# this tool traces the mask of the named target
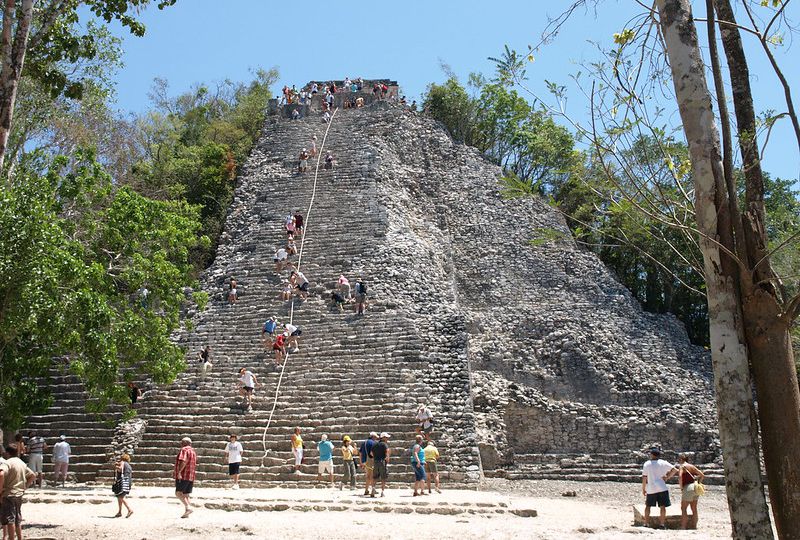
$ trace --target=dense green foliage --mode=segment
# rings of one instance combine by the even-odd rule
[[[180,308],[189,301],[181,289],[193,279],[187,251],[208,239],[201,236],[198,209],[182,201],[156,201],[144,197],[127,187],[117,188],[92,153],[79,152],[70,163],[64,158],[56,159],[42,175],[42,164],[32,157],[21,164],[15,176],[0,187],[0,425],[16,429],[27,414],[44,411],[50,399],[45,388],[37,384],[37,379],[46,378],[55,359],[84,382],[91,398],[88,408],[101,412],[111,400],[124,401],[126,394],[120,379],[135,376],[149,376],[158,382],[169,382],[183,367],[183,352],[169,340],[169,335],[179,324]]]
[[[695,344],[708,345],[708,322],[701,254],[690,228],[694,227],[693,214],[675,180],[690,184],[688,153],[685,145],[656,130],[649,136],[639,136],[626,150],[618,152],[616,161],[598,158],[596,153],[576,153],[574,137],[546,112],[533,107],[505,82],[486,83],[481,76],[471,75],[469,87],[475,90],[474,96],[452,76],[442,85],[430,84],[424,100],[424,109],[447,128],[456,140],[475,146],[505,170],[503,195],[510,197],[546,194],[555,208],[563,214],[577,242],[597,254],[632,292],[647,311],[673,314],[685,324],[690,338]],[[800,232],[800,201],[791,181],[767,177],[765,194],[771,243],[774,248]],[[800,262],[800,253],[795,245],[777,252],[773,262],[783,275],[796,275]],[[536,243],[548,241],[550,231],[531,231]],[[685,228],[670,226],[662,217],[668,216]],[[648,196],[650,190],[659,194],[657,198]],[[800,343],[800,331],[794,330]]]

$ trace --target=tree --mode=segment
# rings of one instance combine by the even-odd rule
[[[0,425],[11,430],[18,428],[27,415],[45,411],[50,401],[46,382],[53,364],[79,377],[89,394],[88,410],[100,412],[112,401],[126,403],[126,391],[120,383],[133,376],[148,376],[158,383],[170,382],[184,367],[183,351],[168,338],[178,325],[181,309],[189,302],[182,289],[193,283],[188,251],[207,240],[198,234],[200,227],[197,208],[180,201],[156,201],[144,198],[128,187],[117,188],[91,152],[81,151],[71,159],[57,158],[44,176],[37,156],[30,156],[21,164],[16,177],[0,187]]]
[[[62,94],[75,98],[80,97],[83,91],[82,81],[72,79],[63,68],[63,62],[75,63],[81,60],[94,58],[98,53],[91,33],[82,34],[78,24],[80,7],[84,6],[96,17],[108,23],[116,19],[134,35],[142,36],[146,28],[128,12],[140,10],[149,4],[151,0],[49,0],[42,6],[37,8],[35,0],[5,0],[2,15],[2,32],[0,36],[0,50],[2,54],[2,68],[0,72],[0,171],[4,165],[19,85],[24,69],[32,78],[48,88],[53,97]],[[158,0],[158,9],[174,4],[176,0]]]

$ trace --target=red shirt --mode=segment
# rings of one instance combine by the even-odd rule
[[[191,446],[183,446],[181,449],[177,457],[173,475],[176,480],[194,481],[196,474],[196,454],[194,450]],[[186,462],[186,465],[180,473],[178,471],[178,466],[181,461]]]

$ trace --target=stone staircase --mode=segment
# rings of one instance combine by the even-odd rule
[[[279,483],[301,487],[316,476],[317,453],[315,444],[324,432],[336,445],[346,433],[360,442],[372,431],[389,431],[394,458],[389,472],[393,480],[411,478],[408,449],[413,441],[417,403],[425,400],[437,414],[443,481],[470,483],[478,479],[478,454],[469,402],[469,376],[464,357],[446,355],[453,332],[439,331],[432,341],[428,322],[420,328],[418,314],[385,301],[385,289],[393,270],[380,254],[387,241],[387,217],[376,201],[375,154],[351,123],[362,111],[340,111],[332,124],[324,150],[331,150],[338,161],[332,171],[320,168],[316,197],[307,230],[301,269],[312,283],[307,301],[294,300],[294,323],[304,329],[299,353],[289,357],[272,423],[263,439],[269,451],[263,462],[262,436],[273,401],[279,374],[260,342],[261,325],[271,315],[287,323],[291,304],[278,299],[281,280],[289,276],[275,273],[272,258],[275,247],[285,241],[283,217],[299,209],[305,216],[313,184],[313,165],[305,175],[296,174],[297,156],[315,134],[321,144],[325,126],[318,117],[270,123],[242,174],[215,263],[205,274],[204,288],[213,294],[208,310],[197,318],[195,328],[179,337],[191,367],[170,386],[148,390],[138,406],[138,417],[148,423],[134,454],[137,482],[168,482],[180,437],[189,435],[198,453],[198,481],[205,484],[228,481],[223,449],[229,433],[237,433],[245,449],[241,480],[246,483]],[[355,316],[350,305],[344,314],[333,308],[328,297],[342,272],[353,281],[360,275],[368,284],[371,301],[367,316]],[[243,415],[235,385],[239,367],[249,367],[259,378],[253,412]],[[292,473],[289,439],[294,426],[301,426],[307,446],[301,477]],[[213,371],[205,381],[196,374],[195,353],[207,343],[212,346]],[[238,281],[239,302],[228,306],[225,285],[232,276]]]

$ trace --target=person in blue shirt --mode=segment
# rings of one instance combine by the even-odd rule
[[[378,436],[376,432],[371,432],[368,439],[363,442],[359,450],[361,461],[365,471],[365,490],[364,495],[370,495],[370,488],[372,488],[371,495],[373,497],[375,496],[374,473],[374,459],[372,455],[372,450],[378,439]]]
[[[262,338],[266,349],[269,350],[272,348],[273,341],[273,337],[278,325],[275,315],[264,323],[262,330]]]
[[[327,435],[323,434],[320,441],[317,446],[319,451],[319,464],[317,482],[322,481],[322,475],[328,472],[330,483],[332,488],[335,488],[333,462],[333,455],[334,445],[328,439]]]

